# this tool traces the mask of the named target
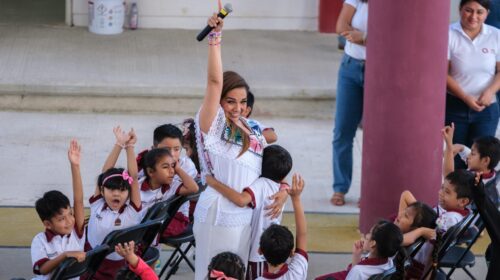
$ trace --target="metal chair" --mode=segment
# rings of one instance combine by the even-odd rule
[[[90,277],[94,275],[102,261],[108,254],[112,252],[109,246],[105,245],[101,245],[88,252],[87,251],[85,260],[83,262],[79,262],[74,258],[68,258],[63,261],[54,271],[51,278],[53,280],[62,280],[69,279],[80,276],[84,274],[88,275]]]

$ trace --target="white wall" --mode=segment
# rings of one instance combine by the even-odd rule
[[[231,2],[234,11],[230,16],[230,24],[227,24],[225,28],[230,29],[262,29],[285,30],[317,30],[318,22],[318,10],[319,0],[227,0],[222,3]],[[168,28],[191,29],[199,29],[204,26],[208,17],[213,12],[217,10],[217,0],[138,0],[139,16],[139,24],[140,28]],[[73,0],[73,24],[77,26],[87,26],[88,22],[88,0]],[[129,4],[134,0],[124,0]]]

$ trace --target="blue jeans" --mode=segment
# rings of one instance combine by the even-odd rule
[[[338,78],[336,102],[336,110],[333,143],[333,165],[334,181],[333,186],[334,192],[347,193],[350,187],[352,178],[353,156],[353,142],[357,128],[362,118],[363,104],[364,78],[365,62],[362,60],[358,60],[344,54],[338,74]]]
[[[500,114],[499,111],[500,107],[498,102],[495,103],[487,107],[482,111],[478,112],[471,109],[460,99],[449,94],[446,95],[446,115],[445,122],[447,126],[453,122],[455,125],[455,130],[453,140],[454,143],[464,144],[468,147],[472,146],[474,139],[483,136],[495,136]],[[455,158],[455,163],[457,168],[465,168],[465,163],[457,158]]]

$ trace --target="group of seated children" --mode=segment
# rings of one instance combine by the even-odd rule
[[[445,234],[447,230],[457,224],[470,214],[470,206],[475,174],[481,174],[486,194],[498,207],[498,196],[500,184],[498,173],[495,169],[500,159],[500,140],[492,136],[481,137],[475,140],[471,149],[459,144],[453,144],[453,137],[454,129],[453,125],[447,126],[441,131],[446,144],[444,154],[443,169],[444,181],[438,192],[438,206],[432,208],[416,199],[410,191],[404,191],[400,198],[398,214],[394,220],[394,224],[382,221],[376,224],[371,230],[369,235],[354,243],[351,263],[346,270],[315,277],[319,280],[366,279],[373,275],[383,273],[395,265],[396,271],[393,279],[420,279],[430,273],[433,263],[435,263],[436,253],[440,244],[436,241]],[[408,261],[409,265],[404,266],[406,255],[402,248],[409,246],[422,237],[427,240],[419,251]],[[468,170],[454,169],[454,157],[458,155],[466,162]],[[387,227],[383,238],[377,239],[378,231]],[[361,251],[367,254],[365,258],[361,258]]]
[[[100,245],[107,234],[116,229],[122,229],[138,224],[151,206],[175,195],[188,195],[198,192],[198,163],[191,160],[197,158],[194,136],[194,123],[188,119],[184,124],[184,132],[171,123],[155,128],[152,149],[141,152],[136,159],[134,149],[137,138],[133,129],[126,133],[119,127],[114,128],[116,142],[105,162],[94,193],[90,199],[90,217],[86,228],[84,222],[83,189],[80,171],[81,147],[75,139],[71,141],[68,154],[72,174],[73,194],[73,212],[67,197],[59,191],[48,191],[36,203],[36,209],[45,227],[45,232],[35,235],[31,247],[33,271],[39,279],[49,279],[52,271],[66,258],[72,257],[80,261],[85,259],[85,252]],[[500,157],[500,141],[494,137],[482,137],[475,140],[471,148],[453,144],[453,125],[444,128],[442,132],[446,145],[443,166],[444,182],[438,193],[438,204],[434,209],[419,201],[408,191],[403,192],[400,199],[398,213],[392,222],[382,221],[373,226],[369,234],[354,243],[352,261],[346,270],[319,276],[315,279],[368,279],[371,275],[382,273],[395,265],[398,275],[406,275],[406,279],[420,279],[431,265],[438,245],[433,242],[437,235],[442,235],[469,214],[473,172],[480,173],[489,198],[498,206],[498,175],[495,169]],[[271,145],[264,148],[261,177],[239,193],[210,176],[206,178],[208,184],[238,206],[253,208],[250,256],[248,265],[241,262],[241,258],[228,251],[215,256],[210,264],[208,279],[306,279],[308,265],[306,249],[306,225],[300,197],[305,181],[296,173],[292,178],[292,188],[284,180],[292,168],[292,158],[285,149],[277,145]],[[145,279],[156,279],[154,273],[134,252],[134,243],[117,245],[114,253],[107,256],[94,279],[115,279],[120,268],[129,267],[124,273],[134,273]],[[272,202],[269,197],[280,190],[286,190],[291,197],[297,227],[295,250],[293,236],[287,228],[279,225],[282,213],[266,213]],[[189,205],[183,205],[172,222],[162,235],[170,236],[182,233],[189,223]],[[404,268],[405,254],[403,249],[420,238],[428,240],[411,261],[409,267]],[[466,161],[468,170],[454,170],[454,157],[458,154]],[[114,167],[123,148],[127,158],[127,170]],[[181,156],[181,150],[185,146],[187,156]]]
[[[144,155],[140,179],[134,149],[138,138],[132,128],[127,134],[119,126],[113,129],[116,141],[102,168],[102,173],[98,177],[94,194],[90,198],[90,217],[85,231],[84,222],[82,180],[80,170],[81,147],[75,139],[71,141],[68,156],[71,165],[74,199],[74,214],[72,213],[69,201],[65,195],[57,191],[46,192],[36,203],[36,209],[46,229],[34,238],[31,247],[33,271],[39,279],[49,279],[53,270],[67,257],[74,257],[81,262],[86,257],[84,252],[92,249],[101,244],[106,236],[112,231],[126,228],[139,224],[146,212],[154,203],[165,200],[175,195],[186,195],[198,192],[198,186],[194,180],[197,175],[194,165],[189,158],[180,156],[182,133],[180,129],[172,125],[158,127],[159,131],[168,131],[156,142],[156,130],[154,146],[162,146],[162,148],[154,148]],[[106,257],[93,279],[114,279],[118,270],[125,265],[124,254],[117,250]],[[169,225],[163,235],[172,235],[182,233],[187,223],[187,211],[176,215],[176,222]],[[123,148],[125,149],[127,161],[127,170],[114,167]]]

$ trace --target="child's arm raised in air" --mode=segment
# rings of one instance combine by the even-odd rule
[[[204,99],[200,111],[199,119],[201,131],[208,133],[211,125],[217,113],[218,107],[219,106],[222,92],[223,78],[223,71],[221,55],[221,44],[220,46],[221,35],[217,35],[213,38],[208,40],[213,40],[213,43],[209,45],[208,50],[207,84]],[[208,25],[214,28],[213,32],[221,33],[223,25],[223,20],[214,13],[212,17],[208,21]],[[221,6],[220,1],[219,2],[219,6]]]
[[[239,193],[215,179],[213,176],[207,175],[206,178],[207,185],[213,188],[220,193],[225,197],[235,204],[240,207],[244,207],[248,205],[252,202],[252,198],[250,194],[246,192]]]
[[[199,187],[195,180],[181,168],[179,163],[178,161],[175,165],[175,173],[179,176],[182,181],[182,186],[179,190],[179,194],[182,195],[187,195],[192,194],[198,192]]]
[[[137,137],[133,128],[132,128],[128,134],[128,139],[125,143],[127,160],[127,167],[129,175],[134,179],[131,185],[130,202],[134,204],[135,207],[139,209],[141,206],[141,200],[138,179],[138,169],[134,147],[137,141]]]
[[[426,239],[427,240],[432,240],[436,238],[436,230],[431,228],[421,227],[413,230],[409,232],[403,234],[403,241],[402,246],[408,246],[414,243],[418,238],[422,237]]]
[[[408,206],[409,205],[417,201],[416,199],[410,191],[406,190],[402,192],[400,199],[399,205],[399,209],[398,213],[400,213],[405,210]]]
[[[126,147],[126,144],[130,137],[128,133],[123,132],[120,126],[118,126],[113,128],[113,132],[115,136],[116,140],[116,142],[113,147],[104,164],[102,168],[102,172],[104,172],[111,168],[115,166],[122,149]],[[100,188],[101,187],[96,185],[94,196],[97,196],[101,194]]]
[[[291,198],[294,211],[295,220],[296,226],[296,248],[307,252],[307,229],[306,220],[303,208],[301,201],[300,196],[303,190],[305,184],[303,179],[300,174],[297,173],[293,175],[292,182],[292,188],[288,190],[288,192]]]
[[[83,187],[80,169],[81,151],[81,147],[78,143],[74,138],[70,143],[70,146],[68,150],[68,158],[70,162],[71,168],[72,177],[73,195],[74,204],[73,208],[75,221],[75,228],[78,234],[83,234],[84,226],[84,215],[83,192]]]
[[[452,123],[451,126],[446,126],[441,130],[443,138],[446,144],[446,146],[444,151],[443,168],[443,177],[445,177],[450,173],[454,171],[454,162],[453,145],[454,123]]]

